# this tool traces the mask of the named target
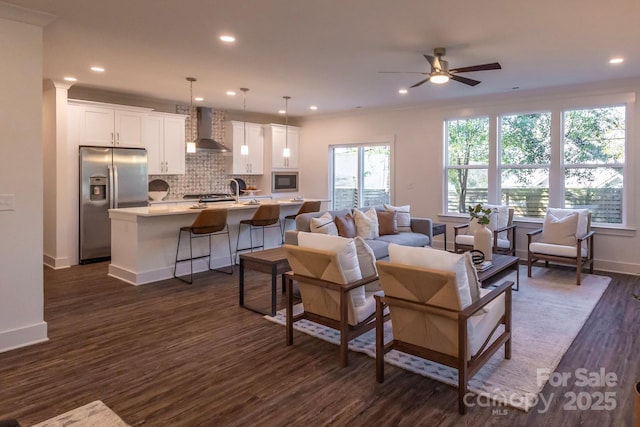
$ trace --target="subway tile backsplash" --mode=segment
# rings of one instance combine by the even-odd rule
[[[150,175],[148,180],[159,179],[166,181],[170,187],[169,196],[165,199],[180,199],[186,194],[225,193],[231,193],[229,180],[232,176],[227,174],[225,170],[225,159],[222,153],[215,153],[204,152],[200,153],[186,153],[185,158],[185,175]],[[194,140],[197,134],[195,123],[195,108],[190,116],[190,106],[176,105],[176,113],[187,115],[185,134],[188,140]],[[212,128],[214,139],[226,144],[224,124],[225,120],[225,112],[220,110],[214,110]],[[255,185],[255,176],[239,176],[249,185]],[[189,138],[190,129],[192,131],[191,138]],[[190,126],[192,119],[194,126]]]

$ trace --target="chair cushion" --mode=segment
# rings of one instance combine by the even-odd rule
[[[540,239],[541,243],[553,244],[567,246],[575,245],[577,240],[576,239],[578,220],[579,215],[575,212],[569,213],[565,216],[558,217],[551,212],[547,210],[543,227],[542,235]]]
[[[456,236],[455,241],[458,244],[473,246],[474,240],[474,236],[472,235],[460,234]],[[510,241],[506,239],[500,239],[500,237],[497,241],[498,248],[503,248],[507,249],[510,248]],[[491,242],[493,246],[493,239]]]
[[[377,214],[375,209],[371,208],[365,212],[356,209],[353,211],[353,215],[355,223],[356,232],[357,236],[366,239],[377,239],[379,236],[379,227]]]
[[[407,232],[403,232],[393,235],[388,235],[380,236],[378,240],[385,242],[397,244],[407,246],[419,247],[423,247],[429,245],[429,237],[421,233]]]
[[[496,325],[504,314],[505,310],[505,294],[503,293],[485,306],[483,312],[478,312],[469,318],[468,322],[469,348],[471,356],[476,355],[486,340],[490,335]],[[490,292],[490,289],[480,289],[480,298]]]
[[[345,283],[349,283],[357,281],[363,278],[359,265],[356,247],[353,239],[314,233],[302,232],[298,234],[298,242],[300,247],[308,247],[337,253],[340,268],[344,276]],[[365,288],[362,286],[350,291],[354,306],[357,307],[365,304]]]
[[[390,244],[389,247],[389,256],[391,262],[408,265],[455,273],[456,279],[456,287],[455,292],[448,292],[442,293],[442,298],[449,298],[450,295],[455,295],[457,301],[439,301],[437,297],[430,300],[433,304],[456,309],[463,309],[472,303],[471,293],[469,287],[469,279],[466,268],[464,255],[452,253],[427,247],[421,248]]]
[[[411,232],[411,222],[410,205],[398,206],[394,206],[387,204],[383,204],[385,211],[397,211],[397,226],[399,232]]]
[[[539,242],[532,242],[529,246],[529,251],[540,254],[572,258],[576,258],[576,245],[568,246],[555,244],[551,244]],[[581,250],[581,256],[586,258],[587,254],[587,249],[583,247]]]
[[[336,225],[333,218],[329,212],[326,212],[318,218],[311,218],[310,223],[310,229],[312,233],[316,233],[332,235],[337,236],[338,232]]]
[[[356,249],[360,271],[363,278],[366,278],[372,276],[378,276],[376,265],[376,258],[374,252],[368,244],[360,237],[353,238]],[[378,279],[377,281],[365,285],[365,291],[379,291],[381,288]]]
[[[383,212],[377,211],[378,222],[379,226],[379,235],[391,235],[398,234],[397,219],[397,211],[385,211]]]
[[[376,259],[382,259],[388,257],[388,250],[389,242],[387,242],[385,238],[391,236],[381,236],[381,238],[373,240],[366,240],[365,242],[369,248],[373,251]]]

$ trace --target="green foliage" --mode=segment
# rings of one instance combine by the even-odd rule
[[[475,218],[479,224],[486,225],[490,223],[490,216],[493,212],[492,208],[483,209],[482,204],[476,204],[478,205],[468,207],[469,215],[470,213],[471,218]]]

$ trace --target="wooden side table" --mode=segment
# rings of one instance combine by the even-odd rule
[[[244,253],[239,255],[240,260],[239,275],[239,305],[254,312],[265,315],[269,314],[244,304],[244,290],[245,286],[244,277],[245,268],[269,274],[271,274],[271,317],[275,316],[276,311],[277,291],[277,276],[281,275],[282,287],[284,293],[285,280],[284,274],[291,270],[286,255],[285,249],[281,247],[255,252]]]
[[[444,249],[446,252],[447,248],[447,240],[446,227],[446,223],[433,223],[432,226],[432,237],[434,237],[442,234],[444,238]],[[433,246],[433,242],[432,241],[431,246]]]

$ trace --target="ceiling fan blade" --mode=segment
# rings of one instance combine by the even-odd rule
[[[410,88],[414,88],[419,86],[430,80],[430,77],[427,78],[411,86],[410,87]]]
[[[428,75],[428,73],[420,72],[401,71],[378,71],[378,73],[394,73],[413,74],[419,74]]]
[[[436,63],[437,59],[436,57],[424,54],[425,59],[428,61],[432,68],[434,68]]]
[[[472,66],[453,69],[449,70],[449,72],[454,72],[459,73],[466,72],[483,71],[490,70],[501,69],[501,67],[499,63],[496,62],[492,63],[485,64]]]
[[[451,76],[450,74],[450,79],[466,84],[471,86],[475,86],[480,83],[482,83],[480,81],[452,74]]]

